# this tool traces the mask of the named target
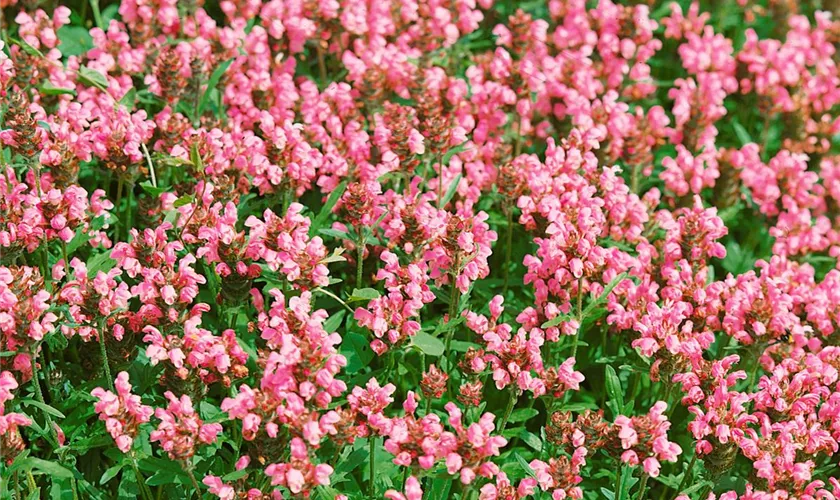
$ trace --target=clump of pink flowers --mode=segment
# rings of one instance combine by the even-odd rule
[[[99,400],[95,405],[95,410],[99,414],[99,418],[105,422],[106,428],[120,450],[124,453],[129,452],[142,424],[149,422],[154,411],[152,407],[142,404],[140,396],[132,393],[132,389],[127,372],[120,372],[114,382],[115,393],[100,387],[96,388],[90,393]]]
[[[60,2],[0,0],[0,418],[1,493],[13,499],[67,493],[76,498],[186,498],[208,494],[225,500],[294,498],[421,500],[426,497],[480,500],[639,498],[754,500],[840,498],[840,135],[840,3],[779,0],[647,1],[337,0],[306,2],[283,0]]]

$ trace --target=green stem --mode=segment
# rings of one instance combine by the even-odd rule
[[[616,472],[616,480],[614,494],[614,498],[618,499],[622,498],[621,492],[622,486],[622,463],[619,459],[618,464],[618,468]]]
[[[443,169],[442,158],[439,152],[437,156],[439,168],[438,177],[438,198],[437,200],[438,208],[443,208],[441,205],[443,197]]]
[[[141,146],[148,165],[150,175],[150,179],[153,187],[157,188],[156,172],[148,150],[144,142]]]
[[[118,179],[116,199],[114,208],[114,212],[122,215],[121,206],[123,188],[124,180],[122,176],[118,174]],[[118,220],[115,225],[114,234],[114,239],[119,241],[120,228],[126,222],[122,220]]]
[[[69,262],[67,247],[66,242],[62,241],[62,256],[63,254],[65,272],[69,271]]]
[[[40,199],[42,195],[41,188],[41,177],[40,164],[36,159],[32,166],[35,178],[34,180],[37,194],[39,199]]]
[[[649,475],[645,473],[642,476],[639,493],[637,498],[639,499],[637,500],[643,500]]]
[[[751,371],[749,380],[749,384],[747,388],[748,391],[752,391],[753,389],[760,365],[760,356],[759,351],[757,348],[753,357],[754,361],[754,365]]]
[[[82,26],[86,26],[87,14],[89,2],[82,2],[81,10],[80,15],[81,24]]]
[[[38,488],[33,475],[30,468],[26,471],[28,487],[30,492],[29,498],[33,498],[37,497],[34,494]]]
[[[110,389],[113,393],[115,391],[114,380],[111,374],[105,341],[105,323],[101,322],[98,334],[103,368],[105,378]]]
[[[137,483],[144,499],[152,500],[152,496],[151,491],[148,486],[145,482],[145,479],[139,469],[136,458],[132,451],[131,458],[131,465],[134,472]]]
[[[511,385],[509,397],[506,409],[503,418],[499,427],[498,433],[501,435],[505,429],[506,425],[518,399],[518,397],[516,393],[517,389],[515,385]]]
[[[130,232],[133,225],[130,220],[132,211],[132,206],[134,194],[133,190],[134,186],[132,183],[127,186],[128,198],[125,210],[124,220],[125,234],[125,241],[129,242]]]
[[[336,295],[324,288],[318,287],[313,290],[313,291],[322,293],[332,298],[342,305],[346,309],[351,313],[355,313],[355,311],[344,301]]]
[[[369,466],[370,470],[369,491],[369,498],[375,498],[375,438],[372,434],[369,439]]]
[[[364,254],[364,241],[361,236],[359,242],[357,246],[356,287],[360,289],[363,288],[363,276]]]
[[[318,63],[319,73],[322,89],[327,86],[327,72],[326,68],[325,59],[324,49],[321,44],[321,40],[316,40],[316,48]]]
[[[695,454],[690,462],[688,467],[684,474],[684,476],[677,489],[677,493],[679,494],[682,492],[683,488],[687,483],[691,475],[694,466],[698,458],[696,451],[695,450]]]
[[[504,278],[502,296],[504,297],[508,288],[509,280],[509,271],[512,252],[512,243],[513,221],[513,209],[510,208],[506,210],[507,212],[507,223],[506,246],[506,251],[503,270],[503,274]]]
[[[578,327],[578,331],[575,333],[573,341],[573,347],[571,357],[574,358],[577,352],[579,338],[582,332],[583,322],[583,311],[582,307],[583,293],[583,278],[581,277],[578,282],[577,310]]]
[[[448,308],[448,322],[454,321],[458,308],[460,297],[456,282],[456,274],[454,273],[450,276],[451,280],[451,285],[450,298]],[[446,335],[444,355],[448,357],[450,351],[451,341],[454,335],[455,327],[450,327]],[[456,269],[457,267],[458,258],[456,258]]]
[[[200,499],[202,495],[200,487],[198,482],[193,472],[193,468],[186,461],[182,461],[181,464],[183,469],[188,475],[195,490],[196,496]]]
[[[99,0],[90,0],[90,3],[94,19],[97,26],[98,27],[106,31],[107,31],[107,27],[105,25],[100,9]]]
[[[638,164],[633,165],[631,173],[631,193],[639,194],[639,176],[641,168],[641,163],[636,163]]]
[[[79,499],[77,486],[77,481],[75,477],[72,477],[70,483],[72,492],[73,500],[77,500]]]
[[[46,402],[44,398],[42,390],[40,386],[40,377],[38,367],[37,356],[40,349],[40,343],[35,345],[35,349],[32,355],[32,381],[34,385],[36,399],[42,404],[46,406]],[[51,416],[45,412],[46,425],[49,429],[49,433],[53,440],[56,447],[60,447],[60,444],[57,433],[53,424]]]

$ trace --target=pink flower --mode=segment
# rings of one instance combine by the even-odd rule
[[[153,412],[152,407],[143,405],[139,396],[131,394],[131,387],[128,373],[123,371],[118,374],[114,382],[117,394],[99,387],[90,392],[99,400],[93,407],[101,420],[105,421],[106,428],[116,442],[119,449],[124,453],[128,453],[131,449],[132,444],[139,431],[140,425],[149,421]]]
[[[423,495],[420,483],[417,478],[413,476],[409,476],[405,482],[405,495],[394,490],[388,490],[385,494],[385,498],[392,500],[421,500]]]
[[[179,399],[169,391],[164,394],[169,403],[166,409],[160,408],[155,409],[155,416],[161,421],[156,430],[151,433],[150,438],[151,442],[159,442],[161,446],[173,460],[188,460],[193,456],[199,444],[210,444],[214,442],[222,429],[221,424],[216,423],[206,424],[201,420],[193,408],[191,399],[183,394]]]

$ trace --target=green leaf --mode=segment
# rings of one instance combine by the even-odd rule
[[[570,412],[581,412],[587,410],[592,410],[597,409],[597,405],[589,403],[571,403],[563,405],[559,409],[559,411]]]
[[[21,467],[24,470],[29,470],[34,469],[56,478],[67,479],[72,478],[73,474],[70,470],[54,462],[48,461],[33,457],[29,457],[22,462]]]
[[[129,111],[134,109],[136,101],[137,92],[136,88],[132,87],[123,96],[119,101],[119,104],[124,107]]]
[[[447,478],[434,478],[425,500],[445,500],[451,498],[450,491],[453,483],[454,482]]]
[[[232,58],[221,63],[213,72],[208,82],[207,87],[200,100],[196,111],[197,117],[202,116],[210,100],[211,91],[215,89],[224,74],[233,62],[234,58]]]
[[[469,140],[451,148],[443,155],[442,160],[443,165],[448,165],[452,157],[456,154],[469,150],[468,146]]]
[[[450,347],[453,351],[458,352],[467,352],[471,348],[480,349],[481,347],[480,345],[472,342],[461,341],[452,339]]]
[[[531,419],[539,414],[538,410],[534,408],[521,408],[513,411],[510,415],[508,422],[511,423],[523,422]]]
[[[411,339],[411,343],[419,349],[425,354],[431,356],[441,356],[444,352],[445,347],[443,342],[439,339],[430,335],[426,332],[422,331],[418,331]]]
[[[104,91],[108,90],[109,84],[107,77],[98,71],[85,67],[81,67],[78,71],[78,76],[80,83],[97,88]]]
[[[44,54],[39,50],[33,46],[23,39],[17,40],[19,39],[10,39],[11,42],[18,45],[26,52],[30,55],[36,57],[45,58]]]
[[[360,289],[357,288],[353,290],[351,296],[347,300],[347,302],[361,301],[372,300],[380,297],[380,293],[376,289],[370,288],[364,288]]]
[[[541,328],[545,329],[554,327],[558,326],[562,323],[574,319],[574,317],[570,314],[565,313],[561,313],[556,316],[545,322],[541,326]]]
[[[110,21],[116,19],[118,15],[119,4],[111,4],[102,9],[102,17],[104,25],[106,26],[110,25]]]
[[[325,203],[312,223],[312,230],[316,231],[323,227],[332,212],[334,207],[346,190],[347,182],[343,181],[330,193]]]
[[[180,475],[172,471],[166,470],[158,470],[150,477],[145,480],[145,483],[150,486],[157,486],[171,484],[178,484],[182,482],[178,480]]]
[[[247,469],[242,469],[227,474],[221,477],[222,481],[227,482],[232,482],[243,478],[247,476],[249,472]]]
[[[71,88],[63,88],[54,86],[51,82],[45,81],[40,87],[40,93],[44,95],[76,95],[75,89]]]
[[[527,475],[531,477],[537,477],[535,472],[527,461],[518,453],[514,453],[514,456],[518,462],[520,466]]]
[[[704,481],[699,481],[694,484],[690,487],[682,491],[683,494],[691,496],[690,495],[696,492],[707,486],[714,487],[715,484],[711,481],[707,481],[703,480]]]
[[[62,419],[66,418],[64,414],[58,410],[48,405],[36,400],[27,399],[21,402],[26,406],[34,406],[40,409],[46,413],[58,418]]]
[[[519,438],[529,446],[539,453],[542,449],[543,441],[539,437],[532,433],[524,429],[522,429],[519,434]]]
[[[80,56],[85,54],[94,47],[93,39],[88,30],[81,26],[73,26],[68,25],[60,27],[57,33],[58,37],[61,42],[59,48],[62,54],[66,56]]]
[[[158,187],[153,186],[150,181],[144,181],[140,183],[140,187],[148,194],[154,198],[157,199],[159,196],[168,191],[164,188]]]
[[[596,300],[589,303],[582,313],[582,317],[585,319],[589,317],[593,310],[597,307],[606,302],[608,296],[617,285],[627,277],[629,273],[625,271],[614,278],[607,285],[600,296]]]
[[[366,337],[356,332],[348,332],[343,336],[343,340],[340,348],[340,352],[347,360],[346,372],[351,374],[359,371],[370,364],[374,357],[374,353],[370,347]]]
[[[70,482],[71,481],[66,479],[64,480],[53,480],[50,489],[50,500],[75,500]]]
[[[198,143],[193,143],[190,148],[190,161],[195,168],[200,172],[204,172],[204,167],[203,160],[198,149]]]
[[[110,216],[106,212],[106,214],[96,217],[92,219],[90,225],[90,229],[97,231],[105,227],[106,223],[110,220]]]
[[[136,500],[140,495],[140,489],[134,474],[123,474],[118,491],[118,500]]]
[[[441,200],[440,199],[439,207],[443,207],[447,205],[451,200],[456,192],[462,176],[461,174],[458,174],[455,179],[452,180],[446,192]]]
[[[339,247],[334,249],[331,255],[321,260],[320,263],[325,264],[337,262],[345,262],[346,258],[342,256],[342,252],[344,251],[343,247]]]
[[[104,485],[118,475],[121,470],[125,464],[125,462],[121,462],[106,470],[103,474],[100,479],[99,484]]]
[[[112,269],[116,264],[115,260],[111,258],[110,251],[106,251],[95,256],[89,260],[87,265],[89,278],[95,277],[99,271],[106,273]]]
[[[218,408],[212,404],[206,401],[202,401],[199,405],[199,413],[202,418],[206,421],[214,422],[224,418],[225,414]]]
[[[330,315],[330,316],[323,324],[324,330],[328,333],[332,333],[338,330],[344,317],[346,310],[342,309],[337,312]]]
[[[368,447],[361,447],[354,450],[350,451],[350,447],[347,447],[347,456],[337,461],[336,469],[336,473],[350,473],[361,465],[369,454],[369,450]]]
[[[740,141],[742,146],[749,144],[754,142],[745,128],[735,119],[732,123],[734,130],[736,135]]]
[[[174,201],[173,206],[174,208],[178,208],[189,204],[193,202],[194,200],[194,196],[192,195],[185,195],[180,197]]]
[[[354,239],[349,233],[343,231],[337,230],[330,228],[323,228],[318,230],[318,233],[338,239]]]
[[[605,380],[607,393],[613,406],[611,407],[616,414],[619,414],[624,405],[621,383],[619,378],[614,368],[610,365],[605,365]]]

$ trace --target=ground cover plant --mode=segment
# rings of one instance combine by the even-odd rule
[[[0,499],[462,499],[840,499],[840,120],[840,2],[775,0],[655,1],[329,0],[123,0],[0,0]]]

